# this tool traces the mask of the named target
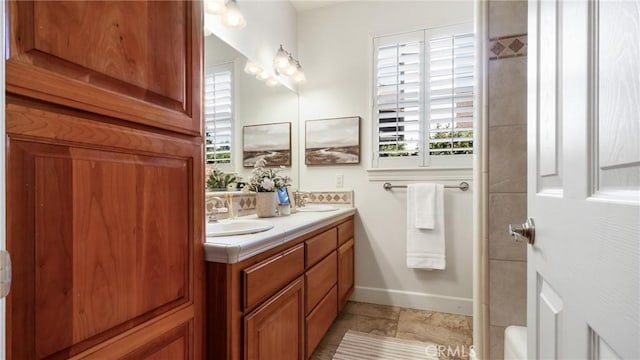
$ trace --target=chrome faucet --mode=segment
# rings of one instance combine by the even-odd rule
[[[226,213],[230,210],[226,207],[224,207],[226,201],[219,197],[212,197],[209,199],[213,201],[207,201],[206,206],[206,215],[208,219],[208,222],[214,222],[212,223],[218,222],[218,217],[216,216],[220,213]],[[218,207],[215,205],[219,203],[222,204],[222,207]]]

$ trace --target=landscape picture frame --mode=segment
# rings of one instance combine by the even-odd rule
[[[282,122],[280,123],[275,123],[251,125],[243,126],[243,167],[254,167],[256,163],[259,159],[266,159],[266,167],[272,167],[291,166],[291,122]]]
[[[358,116],[345,117],[311,120],[305,121],[305,164],[313,166],[316,165],[354,165],[360,163],[360,126],[361,118]]]

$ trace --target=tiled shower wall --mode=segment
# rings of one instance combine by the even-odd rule
[[[490,328],[489,339],[491,359],[503,359],[504,330],[507,325],[526,325],[526,244],[516,243],[508,234],[508,224],[525,222],[526,214],[527,167],[526,148],[527,106],[526,102],[527,52],[527,1],[489,1],[488,91],[489,105],[489,320]]]

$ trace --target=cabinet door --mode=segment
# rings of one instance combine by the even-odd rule
[[[311,357],[311,356],[323,337],[327,332],[338,314],[337,288],[335,285],[326,295],[309,315],[306,319],[306,345],[307,359]]]
[[[146,329],[101,348],[94,352],[79,355],[78,357],[84,360],[97,360],[110,359],[133,360],[171,360],[194,359],[191,343],[193,342],[193,321],[180,322],[179,316],[173,316],[171,321],[162,321],[158,331],[152,330],[151,333]],[[129,339],[133,337],[145,338],[145,341],[137,341],[133,343]]]
[[[13,257],[13,288],[7,299],[8,317],[8,353],[10,359],[37,359],[74,356],[136,327],[177,312],[189,310],[193,319],[203,296],[196,282],[202,265],[192,259],[201,259],[202,224],[200,195],[202,170],[195,165],[201,162],[200,147],[185,140],[179,141],[168,136],[130,129],[22,100],[7,98],[7,236],[7,246]]]
[[[340,311],[345,306],[354,289],[354,239],[352,238],[343,245],[339,247],[338,252],[338,298]]]
[[[245,360],[295,360],[304,359],[304,329],[305,325],[304,306],[304,279],[300,277],[245,317]]]
[[[202,19],[202,1],[33,1],[9,0],[9,56],[6,63],[6,88],[8,92],[130,121],[193,135],[201,134],[200,125]]]

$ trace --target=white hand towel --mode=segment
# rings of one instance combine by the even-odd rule
[[[435,223],[433,229],[420,229],[416,228],[416,206],[418,201],[425,201],[422,199],[418,199],[414,194],[415,187],[411,185],[408,186],[407,199],[407,227],[406,231],[407,243],[407,266],[410,268],[433,269],[444,270],[446,265],[445,256],[445,236],[444,201],[444,186],[437,183],[435,195]]]
[[[436,220],[436,199],[437,185],[432,183],[423,183],[419,184],[412,184],[408,186],[407,196],[412,196],[415,206],[414,213],[416,229],[434,229]]]

